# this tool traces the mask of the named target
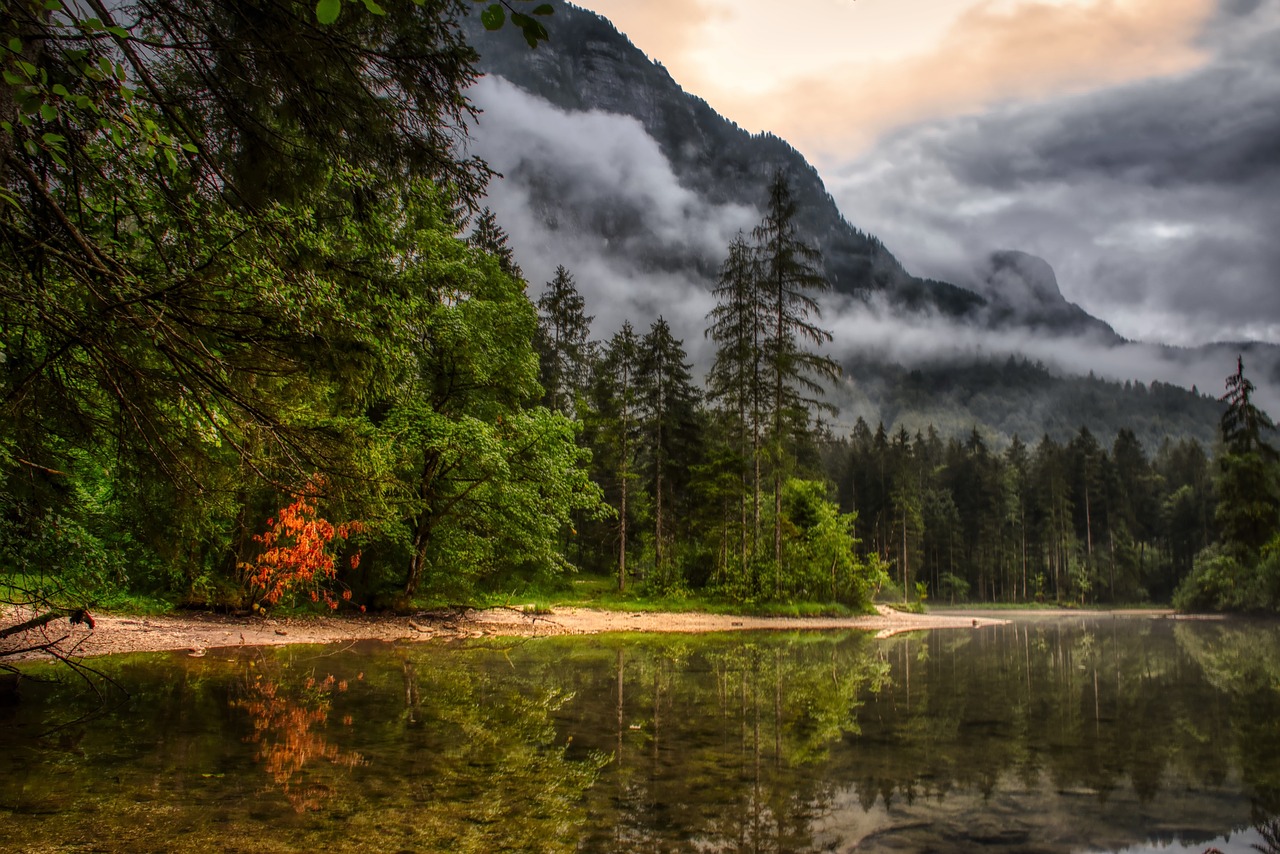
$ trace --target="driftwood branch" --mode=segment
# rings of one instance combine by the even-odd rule
[[[34,629],[42,627],[55,620],[66,616],[66,612],[59,610],[54,610],[19,624],[0,630],[0,639],[2,639]]]
[[[73,625],[84,623],[92,630],[96,626],[93,618],[85,609],[53,609],[41,615],[21,623],[0,630],[0,640],[28,631],[42,627],[60,618],[67,617]]]

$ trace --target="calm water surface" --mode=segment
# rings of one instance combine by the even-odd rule
[[[0,708],[0,851],[750,851],[1205,851],[1278,850],[1280,801],[1280,631],[1275,624],[1094,617],[1026,619],[1004,627],[906,635],[880,641],[862,633],[744,634],[695,637],[622,636],[438,645],[213,650],[200,659],[174,653],[121,657],[96,662],[128,695],[109,688],[110,710],[84,722],[73,721],[96,704],[79,683],[25,684],[22,702]]]

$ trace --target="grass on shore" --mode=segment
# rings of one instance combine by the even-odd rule
[[[388,609],[392,612],[405,612],[463,605],[480,608],[502,606],[513,607],[544,616],[558,607],[580,607],[614,611],[700,613],[754,616],[797,617],[851,617],[873,612],[870,607],[861,611],[840,603],[813,601],[740,603],[694,591],[677,596],[649,594],[638,584],[619,594],[614,576],[578,575],[552,587],[530,585],[521,589],[470,596],[462,602],[425,597]],[[122,591],[93,591],[64,589],[48,578],[13,574],[0,574],[0,602],[22,603],[31,599],[31,590],[43,594],[46,601],[84,603],[96,613],[138,616],[156,616],[183,611],[178,602],[163,596]],[[1086,604],[1067,602],[902,602],[891,595],[881,603],[897,610],[913,613],[979,610],[999,611],[1076,609],[1094,611],[1145,609],[1156,610],[1166,606],[1152,603]],[[270,610],[276,616],[329,615],[333,611],[299,597],[297,601],[281,603]],[[345,607],[337,612],[348,616],[353,611]]]
[[[551,590],[533,588],[480,597],[477,606],[501,606],[520,607],[532,613],[546,613],[557,607],[579,607],[613,611],[686,613],[690,612],[751,616],[812,617],[844,617],[859,616],[869,611],[855,609],[840,603],[820,602],[773,602],[739,603],[699,593],[689,593],[678,596],[649,594],[638,587],[619,593],[615,578],[600,576],[580,576],[571,580],[566,588]]]

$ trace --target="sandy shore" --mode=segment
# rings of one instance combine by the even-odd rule
[[[604,611],[577,607],[556,608],[551,614],[531,615],[518,608],[428,612],[409,617],[379,616],[268,618],[245,618],[208,614],[149,617],[95,616],[95,627],[72,626],[63,618],[39,629],[0,641],[0,653],[37,644],[43,639],[62,639],[59,647],[76,656],[93,656],[127,652],[182,650],[198,655],[207,649],[231,646],[330,643],[359,640],[412,641],[500,636],[535,636],[615,632],[684,633],[761,630],[861,629],[887,636],[901,632],[934,629],[966,629],[1009,622],[1001,618],[935,614],[904,614],[879,605],[877,614],[850,618],[805,618],[757,617],[694,613]],[[21,616],[12,611],[0,617],[0,627],[17,623]]]

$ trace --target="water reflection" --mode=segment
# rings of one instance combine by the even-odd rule
[[[207,657],[135,656],[102,662],[133,696],[130,705],[73,733],[34,743],[23,734],[43,732],[51,715],[75,713],[72,689],[36,686],[23,703],[0,712],[0,850],[127,850],[684,851],[1045,851],[1276,851],[1280,805],[1280,632],[1271,624],[1078,618],[1022,621],[1003,627],[874,639],[862,634],[567,638],[459,647],[433,645],[211,652]]]
[[[246,713],[252,722],[252,733],[244,739],[254,746],[254,761],[260,763],[273,782],[279,787],[296,812],[319,809],[322,801],[334,792],[333,770],[353,768],[366,762],[360,753],[342,749],[328,739],[323,731],[328,722],[334,695],[348,691],[348,681],[329,674],[318,680],[315,675],[302,676],[263,657],[249,658],[236,684],[230,706]],[[353,716],[347,713],[342,720],[344,726],[354,725]]]

